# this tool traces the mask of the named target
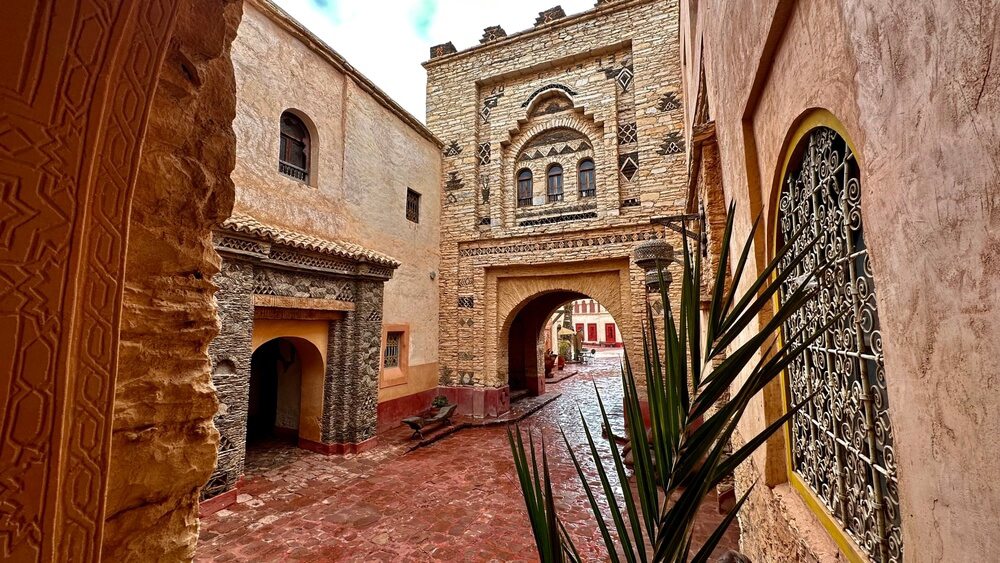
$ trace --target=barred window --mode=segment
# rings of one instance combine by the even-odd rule
[[[284,112],[280,117],[279,172],[302,182],[307,182],[309,170],[309,148],[310,138],[308,130],[300,118],[289,112]]]
[[[518,173],[517,180],[517,194],[518,199],[517,204],[518,207],[531,206],[532,204],[533,193],[532,180],[532,172],[527,169],[523,169]]]
[[[406,207],[406,219],[415,223],[419,223],[419,212],[420,194],[411,189],[407,188]]]
[[[547,201],[550,203],[563,200],[563,169],[559,164],[554,164],[549,167],[547,174]]]
[[[584,159],[579,165],[579,190],[581,198],[596,196],[595,167],[593,161],[589,159]]]
[[[806,405],[790,422],[791,482],[815,495],[828,510],[838,526],[860,546],[870,560],[882,563],[903,561],[899,498],[892,427],[890,423],[882,343],[871,261],[866,248],[861,212],[861,181],[858,162],[848,142],[831,128],[819,127],[808,132],[792,153],[778,203],[779,246],[801,227],[818,239],[782,286],[779,294],[783,302],[818,264],[831,264],[831,269],[817,278],[818,297],[786,321],[782,330],[786,342],[798,345],[832,319],[836,321],[787,368],[790,403],[797,404],[812,396]],[[791,266],[791,256],[778,267],[782,269]],[[798,239],[803,248],[809,236]]]
[[[399,367],[400,363],[400,350],[403,334],[403,332],[388,332],[386,338],[386,342],[384,354],[383,368],[392,368]]]

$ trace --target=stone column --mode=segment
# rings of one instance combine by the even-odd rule
[[[356,287],[356,308],[341,320],[331,322],[324,407],[323,436],[323,453],[352,453],[365,450],[375,444],[378,384],[381,356],[383,281],[358,280]]]
[[[235,489],[239,478],[243,475],[246,447],[246,432],[249,386],[251,367],[254,308],[253,302],[254,274],[252,265],[225,257],[220,271],[212,280],[218,287],[216,299],[219,308],[220,332],[207,348],[212,364],[212,379],[221,407],[213,420],[220,433],[218,460],[215,470],[201,493],[202,501]]]

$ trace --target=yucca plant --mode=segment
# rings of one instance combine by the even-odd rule
[[[812,398],[791,407],[786,414],[727,456],[728,443],[750,401],[834,322],[818,327],[802,341],[792,334],[782,344],[777,335],[783,323],[814,297],[817,277],[826,269],[817,264],[806,278],[791,280],[792,289],[760,330],[739,344],[737,339],[772,301],[773,297],[815,243],[802,229],[794,234],[737,301],[737,288],[744,272],[759,219],[754,223],[727,289],[726,276],[735,207],[730,207],[713,284],[703,340],[701,312],[701,257],[684,243],[680,295],[676,314],[663,282],[663,264],[658,264],[662,303],[662,351],[651,308],[647,306],[647,319],[643,327],[643,349],[649,417],[649,448],[645,447],[647,433],[640,410],[640,394],[627,353],[622,370],[626,423],[633,445],[635,491],[629,486],[630,476],[617,445],[612,439],[610,471],[598,452],[596,442],[581,411],[581,418],[609,511],[605,515],[564,432],[563,438],[578,472],[612,562],[706,562],[751,491],[744,493],[713,533],[692,556],[692,528],[699,507],[712,490]],[[544,438],[541,443],[541,468],[530,431],[526,449],[521,428],[508,428],[508,437],[540,558],[542,562],[581,561],[576,549],[555,511]],[[600,392],[597,393],[605,436],[614,436]],[[608,476],[614,470],[621,485],[621,504]],[[730,389],[731,398],[721,400]],[[742,384],[732,389],[742,376]]]

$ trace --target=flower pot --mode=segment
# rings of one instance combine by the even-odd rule
[[[564,369],[566,361],[564,356],[559,354],[557,364],[560,371]]]

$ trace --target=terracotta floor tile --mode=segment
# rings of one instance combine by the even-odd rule
[[[253,460],[260,465],[248,472],[240,503],[203,519],[196,561],[454,561],[473,562],[538,560],[503,426],[466,428],[410,453],[409,432],[399,428],[379,436],[379,446],[356,456],[325,456],[277,444],[277,452],[255,451]],[[593,389],[596,382],[618,435],[624,434],[618,359],[609,359],[581,369],[577,375],[547,388],[563,394],[520,423],[522,428],[545,438],[559,511],[582,556],[589,560],[607,560],[607,554],[576,471],[569,458],[559,428],[564,430],[594,487],[600,489],[580,421],[581,411],[597,441],[600,453],[610,456],[609,442],[600,437],[600,415]],[[713,496],[702,509],[703,520],[696,527],[707,535],[720,520]],[[725,550],[738,547],[738,531],[732,526],[723,542]]]

